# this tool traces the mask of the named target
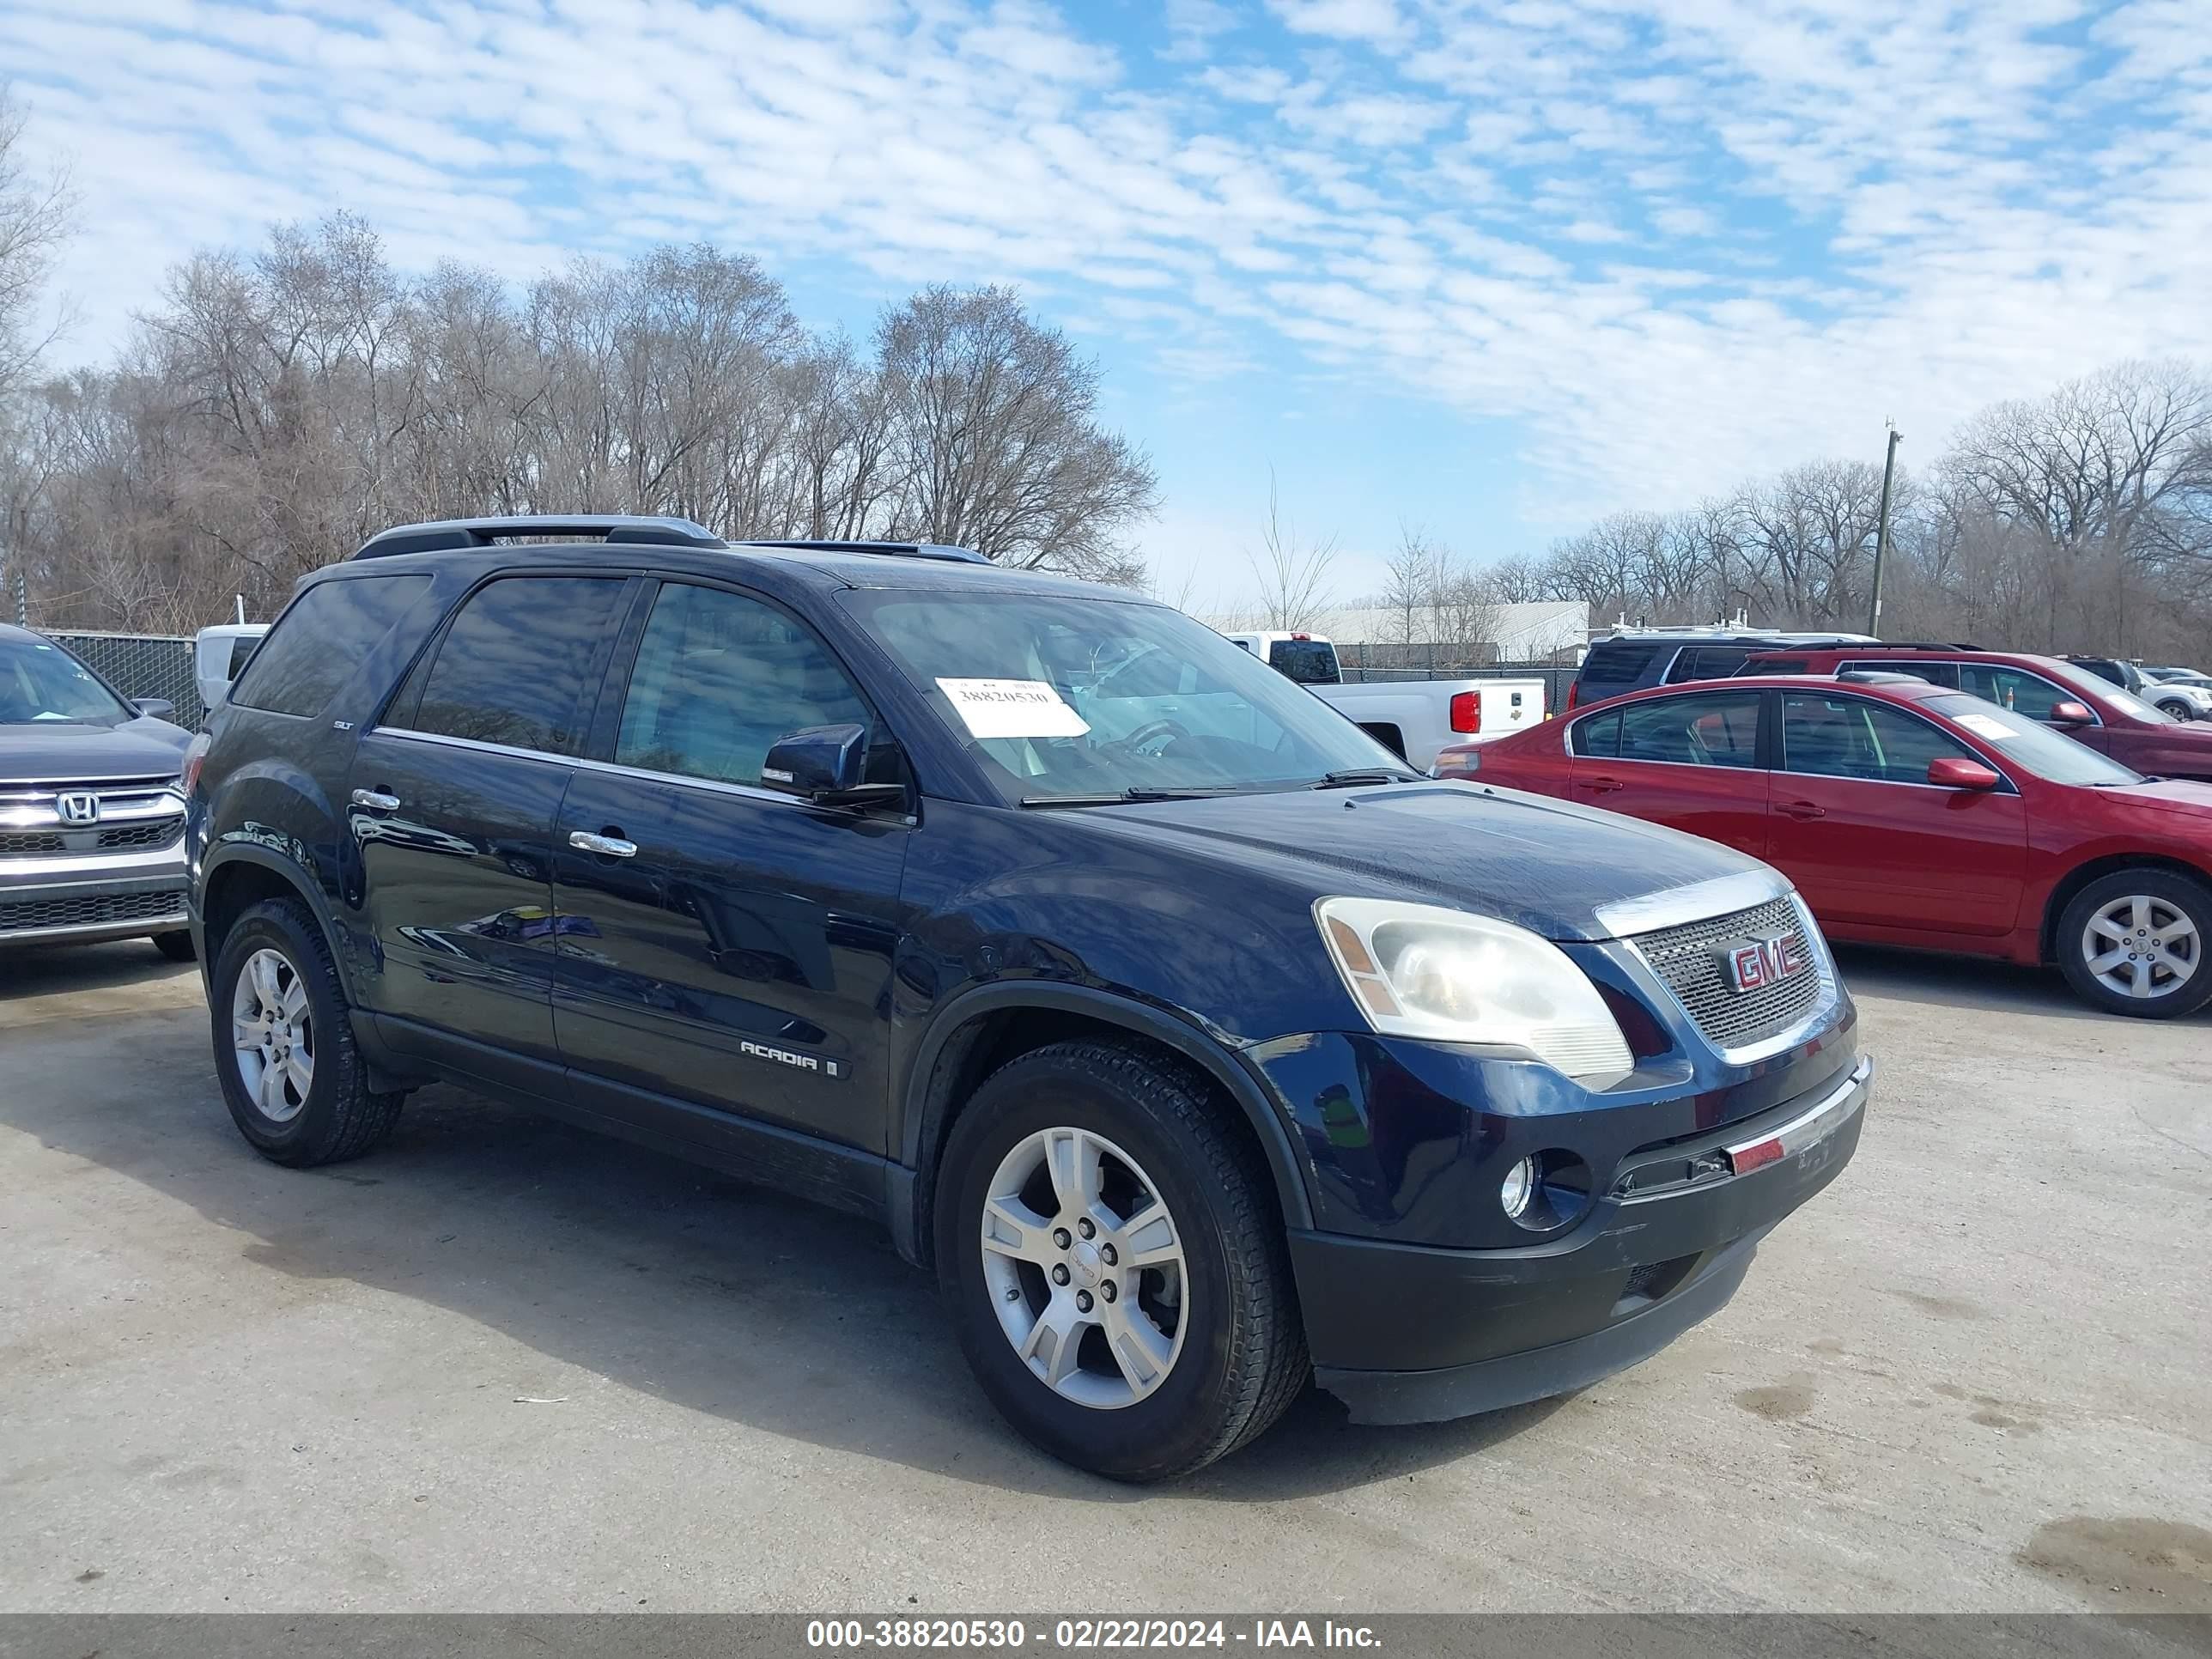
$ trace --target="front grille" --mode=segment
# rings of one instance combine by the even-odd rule
[[[1630,941],[1680,1002],[1707,1040],[1721,1049],[1745,1047],[1787,1030],[1814,1012],[1825,995],[1817,946],[1805,938],[1802,916],[1793,899],[1783,896],[1751,909],[1639,935]],[[1785,978],[1750,992],[1737,992],[1723,971],[1719,947],[1730,943],[1779,934],[1797,939],[1809,965]]]
[[[48,899],[0,902],[0,935],[47,929],[181,918],[185,899],[179,890],[155,891],[129,894],[99,894]]]
[[[100,830],[97,844],[100,849],[146,848],[166,846],[178,838],[183,829],[183,819],[180,816],[166,820]]]
[[[46,830],[0,832],[0,859],[72,855],[100,851],[150,849],[170,845],[180,836],[184,824],[181,815],[163,819],[97,830],[61,831]]]

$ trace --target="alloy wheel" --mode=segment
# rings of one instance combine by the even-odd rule
[[[2100,908],[2087,921],[2081,939],[2081,952],[2088,972],[2114,994],[2137,999],[2162,997],[2176,992],[2194,978],[2201,964],[2204,945],[2193,919],[2169,901],[2144,894],[2118,897]]]
[[[313,1086],[314,1068],[313,1018],[307,985],[292,963],[279,951],[264,947],[253,952],[243,963],[234,987],[232,1017],[234,1045],[240,1082],[261,1114],[275,1123],[289,1121],[302,1109]]]
[[[1023,1364],[1063,1399],[1094,1409],[1123,1408],[1152,1395],[1176,1365],[1187,1326],[1187,1279],[1182,1237],[1158,1188],[1129,1154],[1101,1135],[1075,1127],[1053,1127],[1030,1134],[1006,1152],[988,1186],[981,1221],[983,1276],[1001,1328]]]

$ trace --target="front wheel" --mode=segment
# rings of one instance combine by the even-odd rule
[[[1115,1479],[1146,1482],[1188,1474],[1242,1446],[1273,1423],[1310,1375],[1283,1233],[1264,1162],[1201,1077],[1167,1054],[1103,1039],[1060,1043],[1021,1056],[990,1076],[957,1119],[945,1152],[935,1207],[935,1252],[943,1299],[978,1381],[1001,1413],[1025,1437],[1061,1460]]]
[[[360,1156],[385,1138],[398,1115],[404,1095],[370,1089],[366,1062],[356,1047],[341,981],[321,931],[312,914],[297,900],[275,899],[244,911],[216,950],[210,1003],[218,1079],[234,1121],[246,1139],[265,1157],[285,1166],[308,1167]]]
[[[2057,924],[2057,949],[2060,965],[2074,990],[2089,1003],[2113,1012],[2141,1018],[2170,1018],[2191,1013],[2212,1000],[2212,890],[2187,877],[2154,867],[2118,871],[2089,883],[2069,902]]]

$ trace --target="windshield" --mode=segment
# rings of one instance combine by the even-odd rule
[[[43,639],[0,639],[0,725],[67,722],[109,725],[137,718],[137,711],[121,702],[67,652]]]
[[[2172,716],[2146,702],[2124,688],[2075,664],[2059,662],[2051,665],[2058,677],[2075,688],[2098,696],[2131,717],[2150,724],[2176,724]]]
[[[1013,592],[848,592],[842,600],[933,704],[1009,805],[1060,799],[1281,788],[1311,785],[1337,772],[1377,770],[1407,776],[1405,764],[1314,696],[1201,624],[1162,605]]]
[[[2040,778],[2057,783],[2090,786],[2123,785],[2143,782],[2142,775],[2112,761],[2071,737],[1978,697],[1955,693],[1927,700],[1923,707],[1948,717],[1970,733],[1993,745],[2005,759]]]

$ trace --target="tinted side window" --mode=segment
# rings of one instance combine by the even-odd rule
[[[1582,757],[1612,757],[1618,755],[1621,715],[1620,710],[1594,716],[1577,722],[1571,729],[1571,748],[1573,754]]]
[[[1747,660],[1750,653],[1746,648],[1729,647],[1700,647],[1683,650],[1666,676],[1669,684],[1729,678]]]
[[[1636,704],[1622,709],[1618,759],[1749,769],[1757,766],[1757,730],[1760,694],[1755,691],[1665,697]]]
[[[420,704],[408,715],[412,684],[395,701],[392,720],[418,731],[559,755],[575,754],[581,744],[595,687],[586,684],[587,667],[614,620],[624,586],[622,580],[514,577],[494,580],[466,600],[425,668],[418,668]]]
[[[1743,675],[1772,674],[1777,675],[1802,674],[1808,671],[1808,659],[1771,659],[1760,660],[1745,660],[1734,672]]]
[[[834,659],[811,634],[766,603],[718,589],[672,583],[661,588],[642,639],[623,707],[615,761],[644,769],[756,786],[767,751],[777,739],[805,727],[836,724],[873,725],[870,711]]]
[[[2053,707],[2060,701],[2079,700],[2075,694],[2026,671],[1979,663],[1959,664],[1959,689],[2035,720],[2049,721]]]
[[[1936,758],[1959,758],[1978,763],[1978,757],[1928,721],[1899,709],[1853,697],[1785,692],[1783,701],[1784,769],[1790,772],[1887,782],[1925,783],[1929,763]]]
[[[230,701],[250,708],[301,716],[317,714],[431,584],[428,574],[326,580],[301,593],[253,652]]]
[[[1591,647],[1584,661],[1578,681],[1584,699],[1638,685],[1660,657],[1662,650],[1670,654],[1675,647],[1648,644],[1601,642]]]

